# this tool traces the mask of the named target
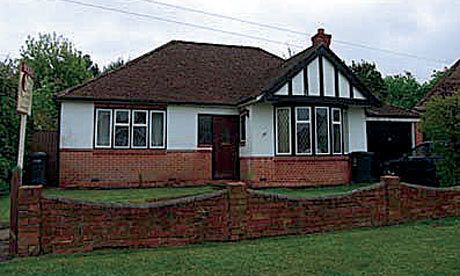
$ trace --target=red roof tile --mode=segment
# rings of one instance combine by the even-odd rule
[[[275,74],[277,70],[283,63],[283,59],[259,48],[178,41],[172,41],[146,54],[127,63],[117,70],[112,71],[81,85],[69,89],[58,94],[58,99],[77,99],[121,101],[132,100],[150,102],[188,103],[219,104],[227,104],[234,105],[245,99],[259,95],[268,82]]]
[[[427,101],[431,98],[435,96],[450,96],[454,93],[460,93],[460,58],[449,70],[446,76],[435,85],[417,104],[415,107],[415,109],[422,111],[424,110],[424,106]]]

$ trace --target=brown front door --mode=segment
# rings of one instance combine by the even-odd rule
[[[213,179],[237,179],[238,177],[238,125],[238,117],[230,116],[214,116],[213,119]]]

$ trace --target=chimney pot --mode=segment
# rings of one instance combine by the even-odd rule
[[[317,31],[317,35],[316,33],[311,39],[312,40],[313,46],[318,46],[316,45],[322,44],[327,47],[329,48],[331,41],[332,35],[328,34],[325,33],[323,28],[319,28]]]

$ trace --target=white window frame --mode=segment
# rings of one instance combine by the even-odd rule
[[[292,129],[291,125],[292,125],[291,111],[291,107],[279,107],[275,108],[275,142],[276,154],[279,155],[291,155],[292,153]],[[285,109],[289,111],[288,113],[289,115],[289,123],[288,121],[289,130],[288,132],[289,136],[288,140],[289,144],[289,152],[281,153],[279,152],[278,141],[278,110],[282,110]]]
[[[148,114],[149,118],[148,119],[149,124],[148,131],[148,136],[150,139],[148,139],[148,142],[149,148],[156,149],[165,149],[166,147],[166,112],[163,110],[150,110],[150,112]],[[150,135],[151,132],[153,128],[152,126],[152,122],[151,118],[153,113],[159,113],[163,114],[163,129],[162,142],[162,146],[153,146],[152,143]]]
[[[149,112],[146,110],[132,110],[132,114],[131,134],[131,142],[130,144],[132,149],[144,149],[148,148],[149,140]],[[145,127],[146,129],[146,142],[145,146],[134,146],[134,128],[137,127]],[[135,123],[135,113],[144,113],[146,117],[146,121],[145,124]]]
[[[131,110],[127,109],[116,109],[114,110],[113,129],[113,138],[112,136],[113,142],[113,147],[117,149],[126,149],[130,148],[131,128],[130,129],[131,115]],[[127,146],[116,146],[115,140],[116,138],[116,132],[115,130],[117,126],[126,127],[128,127],[128,141]],[[128,114],[128,123],[117,123],[116,117],[118,112],[127,112]]]
[[[247,129],[247,121],[248,117],[246,113],[243,113],[239,115],[239,139],[241,144],[245,144],[247,141],[247,134],[248,136]],[[242,131],[244,127],[244,129],[245,135],[244,139],[242,139]],[[244,117],[244,126],[243,126],[241,122]]]
[[[295,149],[296,155],[311,155],[313,154],[312,149],[312,117],[311,110],[312,108],[308,106],[297,106],[299,107],[295,107],[295,133],[294,131],[295,139]],[[302,153],[298,152],[298,138],[297,131],[298,123],[307,124],[309,125],[310,146],[309,150],[311,151],[308,153]],[[309,116],[309,120],[298,120],[298,109],[308,109]]]
[[[112,146],[112,133],[113,117],[113,113],[112,109],[103,109],[97,108],[96,111],[95,131],[94,136],[94,144],[95,148],[111,148]],[[98,127],[99,111],[108,111],[110,114],[109,134],[109,145],[98,145],[97,140],[98,142]]]
[[[344,148],[343,141],[343,125],[342,110],[339,108],[332,108],[331,111],[332,115],[331,117],[332,135],[331,133],[332,138],[331,142],[332,150],[333,155],[342,155],[344,151],[343,146]],[[334,152],[334,139],[335,141],[334,132],[334,125],[339,125],[340,133],[340,145],[341,151],[339,152]],[[339,121],[334,121],[334,111],[338,111],[339,113]]]
[[[322,106],[318,106],[314,108],[315,112],[315,154],[318,155],[330,155],[331,151],[330,122],[330,114],[329,107]],[[320,153],[318,149],[318,121],[316,111],[316,110],[320,109],[326,109],[327,113],[327,124],[326,122],[327,128],[327,133],[328,141],[327,145],[328,151],[326,152]]]

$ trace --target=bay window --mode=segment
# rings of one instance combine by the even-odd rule
[[[296,107],[295,111],[296,125],[295,124],[296,132],[296,154],[302,155],[307,154],[312,154],[311,139],[311,107]]]
[[[291,108],[287,107],[281,107],[276,109],[276,138],[277,142],[276,147],[276,153],[282,155],[291,154]]]
[[[327,107],[315,107],[316,129],[316,153],[319,154],[329,154],[329,108]]]
[[[344,148],[347,142],[343,136],[347,134],[346,122],[343,118],[343,111],[341,108],[322,106],[317,107],[313,106],[285,106],[281,107],[275,107],[275,149],[276,155],[295,155],[299,156],[306,155],[331,155],[344,154]]]
[[[332,108],[332,137],[333,141],[332,143],[333,149],[333,153],[336,154],[341,154],[342,152],[342,117],[341,110],[337,108]]]

